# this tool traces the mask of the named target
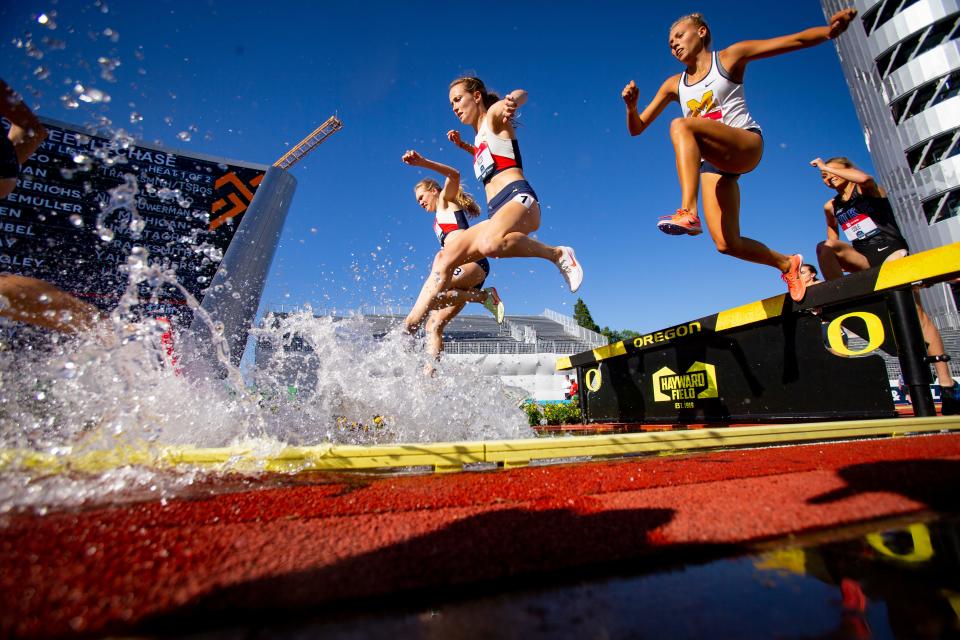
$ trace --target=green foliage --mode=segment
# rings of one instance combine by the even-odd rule
[[[632,330],[614,330],[606,326],[598,332],[607,338],[610,343],[614,343],[622,341],[628,341],[642,335]]]
[[[582,422],[582,418],[578,402],[572,401],[542,405],[530,400],[521,407],[527,415],[529,426],[536,427],[543,423],[551,425],[570,424],[578,424]]]
[[[578,325],[582,327],[597,332],[601,331],[593,319],[587,306],[581,298],[578,298],[574,306],[574,311],[573,316]]]

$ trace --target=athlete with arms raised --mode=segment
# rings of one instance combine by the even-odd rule
[[[632,79],[621,92],[627,108],[627,128],[633,137],[642,133],[670,102],[680,102],[684,117],[673,120],[670,127],[681,191],[681,205],[675,214],[661,219],[657,228],[671,235],[698,235],[702,231],[698,195],[702,185],[703,216],[718,251],[741,259],[774,267],[780,271],[793,301],[801,301],[806,287],[798,275],[803,256],[782,254],[740,233],[740,196],[738,176],[754,169],[761,159],[763,144],[761,129],[746,107],[743,83],[748,62],[818,45],[843,33],[856,14],[855,10],[847,9],[834,14],[827,25],[772,39],[741,41],[718,52],[711,51],[712,34],[702,15],[697,13],[681,17],[669,29],[669,46],[673,55],[686,67],[685,71],[666,79],[644,111],[638,112],[638,88]]]
[[[837,194],[824,204],[827,239],[817,246],[818,261],[824,278],[830,280],[842,277],[844,272],[859,272],[908,256],[908,247],[897,223],[885,189],[877,184],[871,176],[858,168],[846,157],[835,157],[824,161],[818,157],[809,163],[819,170],[822,182]],[[914,294],[920,322],[929,357],[934,360],[934,366],[941,389],[941,412],[946,415],[960,413],[960,390],[951,375],[941,335],[922,307],[919,296],[915,289]]]
[[[524,177],[520,152],[513,121],[516,111],[527,101],[527,92],[517,89],[502,99],[487,90],[483,82],[476,77],[463,77],[453,81],[449,88],[449,98],[452,109],[460,121],[476,130],[475,145],[462,141],[457,131],[448,132],[448,138],[462,149],[473,155],[475,176],[484,183],[489,218],[464,231],[454,247],[448,247],[439,254],[432,273],[406,320],[407,331],[415,331],[429,312],[433,299],[447,288],[456,267],[485,258],[540,257],[558,266],[572,293],[579,289],[583,276],[583,270],[571,247],[549,246],[528,236],[540,227],[541,215],[537,195]]]
[[[426,178],[415,184],[414,193],[418,204],[425,210],[434,214],[434,230],[441,247],[435,258],[431,273],[436,272],[442,255],[447,251],[457,252],[460,238],[470,226],[467,217],[477,217],[481,209],[472,197],[462,189],[459,172],[451,167],[425,158],[415,151],[409,149],[401,159],[408,165],[422,167],[435,171],[445,177],[443,187],[433,178]],[[464,264],[455,268],[448,286],[430,298],[430,316],[426,323],[427,351],[438,359],[443,349],[442,332],[446,325],[470,302],[480,303],[492,313],[499,323],[503,323],[504,307],[495,288],[481,288],[490,270],[489,260],[483,258],[475,262]],[[423,287],[433,290],[432,277],[428,277]]]

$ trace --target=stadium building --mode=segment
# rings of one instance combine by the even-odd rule
[[[569,385],[566,373],[556,371],[557,356],[579,353],[608,343],[602,335],[579,326],[572,318],[548,309],[538,316],[507,315],[500,326],[491,315],[458,315],[444,329],[444,358],[460,359],[475,365],[486,375],[497,375],[506,385],[523,389],[532,398],[543,401],[562,400]],[[291,386],[310,386],[303,376],[316,367],[310,367],[311,349],[303,341],[294,338],[285,349],[284,359],[285,369],[277,382]],[[361,318],[367,338],[379,339],[404,322],[405,315],[368,309],[349,316]],[[259,339],[256,344],[255,361],[259,368],[273,359],[275,346],[268,340]],[[321,312],[316,317],[332,317],[335,322],[344,318],[333,313]],[[281,310],[272,312],[273,319],[285,317],[286,313]]]
[[[960,80],[960,0],[855,0],[853,4],[859,13],[844,35],[835,41],[842,67],[876,172],[877,181],[887,189],[897,220],[914,253],[960,241]],[[922,292],[924,307],[944,335],[945,342],[955,342],[960,323],[957,313],[957,288],[940,284]],[[849,0],[821,0],[825,17],[850,6]]]

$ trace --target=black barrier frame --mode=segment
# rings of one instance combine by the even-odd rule
[[[909,389],[912,407],[916,416],[936,416],[936,410],[930,387],[929,364],[926,359],[926,344],[923,336],[914,294],[912,288],[894,290],[885,295],[886,301],[897,344],[897,355],[904,381]]]
[[[575,369],[580,390],[579,403],[584,422],[663,423],[762,422],[859,417],[860,406],[864,417],[894,417],[896,413],[883,360],[872,351],[880,349],[898,358],[916,416],[937,415],[930,387],[930,368],[913,290],[960,276],[960,243],[955,243],[810,287],[800,304],[783,295],[755,302],[623,342],[558,359],[557,369]],[[844,331],[862,332],[844,325],[851,316],[878,328],[876,339],[867,327],[869,350],[851,351],[837,341]],[[704,376],[693,372],[713,368],[710,357],[717,363],[712,392],[672,394],[680,378],[703,380]],[[793,396],[778,408],[770,393],[792,386],[808,397],[806,408],[794,412]],[[819,353],[803,348],[814,343],[814,328],[822,328],[828,345]],[[763,407],[750,407],[745,411],[726,410],[749,396]],[[850,398],[838,396],[835,388],[853,379],[861,388],[851,388]],[[812,375],[818,380],[806,394],[799,378]],[[716,380],[723,377],[725,389],[717,393]],[[697,398],[694,402],[672,402],[680,398]],[[809,409],[822,400],[821,411]]]

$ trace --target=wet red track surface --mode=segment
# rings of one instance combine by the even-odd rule
[[[310,608],[366,597],[486,582],[491,590],[513,578],[551,572],[572,573],[593,566],[742,551],[750,544],[834,526],[924,511],[956,512],[960,502],[960,435],[939,435],[596,462],[501,471],[422,476],[314,475],[254,482],[225,479],[203,489],[203,496],[39,516],[24,514],[9,516],[0,529],[0,633],[4,636],[121,633],[172,620],[186,623],[222,616],[231,620],[301,607]]]

